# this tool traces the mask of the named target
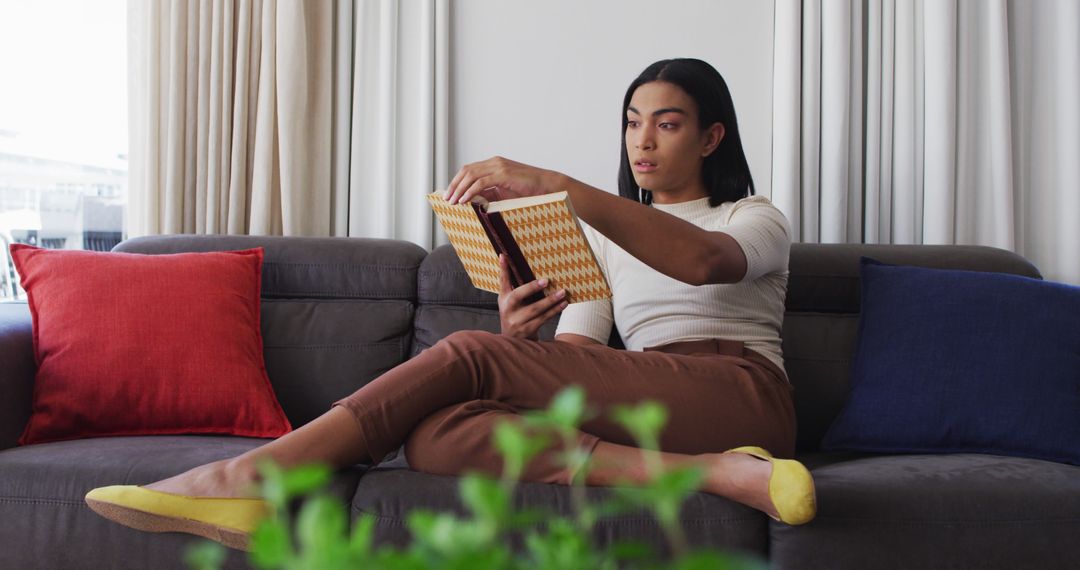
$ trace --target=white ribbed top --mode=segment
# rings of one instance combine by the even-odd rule
[[[693,286],[670,278],[649,267],[588,226],[584,228],[613,292],[612,299],[571,304],[563,311],[556,334],[575,333],[606,343],[614,321],[628,350],[639,351],[646,347],[682,341],[718,338],[745,342],[747,347],[760,353],[784,370],[780,336],[788,277],[788,262],[791,240],[790,227],[785,217],[765,196],[753,196],[734,202],[726,202],[714,208],[709,207],[707,198],[670,205],[654,204],[654,208],[678,217],[706,230],[727,233],[738,242],[747,258],[748,273],[739,283]]]

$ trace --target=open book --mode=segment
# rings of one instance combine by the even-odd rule
[[[566,192],[489,202],[479,201],[467,204],[452,205],[443,199],[441,191],[428,195],[428,200],[475,287],[495,293],[499,292],[499,253],[506,255],[509,261],[511,281],[514,288],[545,276],[549,281],[548,292],[566,289],[569,303],[609,298],[611,291],[578,221]],[[537,294],[530,302],[542,298]]]

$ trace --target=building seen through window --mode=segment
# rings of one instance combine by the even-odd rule
[[[0,86],[0,171],[0,302],[23,297],[8,249],[13,242],[53,249],[109,250],[124,238],[128,184],[126,4],[124,0],[101,0],[89,3],[76,0],[6,0],[0,3]]]

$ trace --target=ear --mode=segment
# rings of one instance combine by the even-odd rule
[[[710,126],[705,133],[705,146],[703,147],[701,155],[703,158],[709,156],[719,145],[726,133],[724,125],[718,122]]]

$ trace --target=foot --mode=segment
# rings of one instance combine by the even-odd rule
[[[197,467],[175,476],[144,486],[144,488],[162,492],[195,497],[238,498],[251,498],[259,496],[256,490],[257,476],[256,470],[247,466],[245,462],[234,458],[214,462]]]
[[[730,453],[728,454],[706,454],[698,456],[702,461],[705,473],[702,490],[729,498],[759,510],[774,518],[780,516],[769,495],[769,483],[772,472],[772,465],[768,462],[744,453]]]

